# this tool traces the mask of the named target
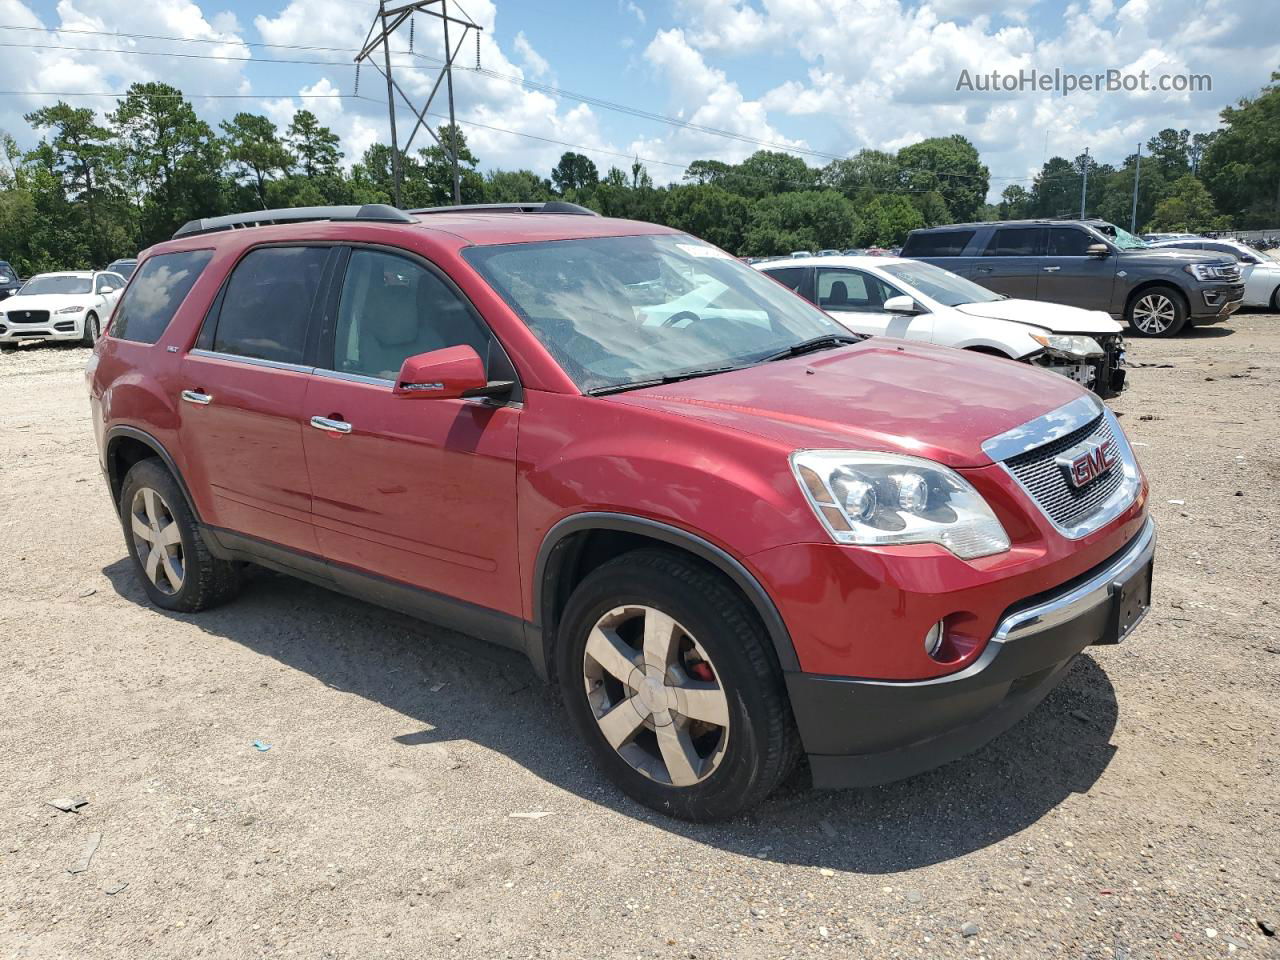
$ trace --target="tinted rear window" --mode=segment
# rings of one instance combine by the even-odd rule
[[[1047,231],[1043,228],[1002,228],[996,230],[984,253],[984,256],[1035,256],[1043,253],[1043,241]]]
[[[270,247],[256,249],[247,254],[234,269],[225,289],[213,336],[212,349],[217,352],[287,363],[301,363],[311,309],[329,249],[315,247]]]
[[[902,257],[951,257],[960,256],[974,235],[974,230],[957,230],[910,234],[902,250]]]
[[[793,291],[798,291],[803,282],[806,268],[802,267],[789,267],[762,271],[768,276]]]
[[[1087,247],[1096,242],[1089,234],[1082,230],[1065,227],[1058,227],[1049,229],[1048,256],[1059,256],[1082,257],[1087,255]]]
[[[212,250],[199,250],[157,255],[148,259],[138,271],[116,310],[109,332],[114,338],[144,343],[155,343],[165,331],[176,311],[212,257]]]

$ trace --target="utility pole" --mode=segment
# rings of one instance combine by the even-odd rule
[[[1084,220],[1086,216],[1087,182],[1088,176],[1089,154],[1089,148],[1085,147],[1082,165],[1082,172],[1083,176],[1082,181],[1080,211],[1080,219]]]
[[[379,0],[379,8],[360,51],[355,58],[355,64],[367,63],[386,79],[393,160],[393,191],[396,206],[401,206],[403,160],[407,157],[419,129],[424,129],[449,156],[452,168],[452,191],[454,203],[460,203],[460,174],[457,152],[456,121],[452,74],[453,64],[471,30],[477,31],[477,68],[479,64],[479,33],[483,28],[466,16],[454,16],[449,11],[447,0],[410,0],[401,4],[391,0]],[[394,77],[391,59],[391,36],[406,22],[410,23],[410,53],[413,33],[411,17],[418,13],[440,20],[443,27],[445,60],[422,108],[417,107]],[[443,81],[447,88],[449,124],[454,134],[445,142],[427,119],[432,103]],[[417,119],[402,148],[398,139],[396,121],[397,95]],[[450,25],[462,30],[453,44]],[[382,65],[372,58],[382,48]]]
[[[1136,214],[1138,202],[1140,173],[1142,143],[1139,142],[1136,158],[1135,171],[1135,177],[1132,204],[1130,233],[1136,233]]]

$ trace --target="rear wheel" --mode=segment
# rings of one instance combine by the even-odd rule
[[[234,564],[214,557],[210,552],[175,479],[158,459],[139,461],[129,470],[122,487],[120,510],[128,550],[135,563],[142,585],[153,603],[165,609],[183,612],[195,612],[228,600],[239,590],[239,574]]]
[[[100,333],[98,316],[93,312],[89,312],[86,316],[83,323],[83,328],[81,341],[83,345],[92,347],[96,342]]]
[[[1171,287],[1157,286],[1142,291],[1131,300],[1128,306],[1127,319],[1130,327],[1137,336],[1148,337],[1162,337],[1173,336],[1184,327],[1188,314],[1188,309],[1181,295]]]
[[[789,773],[800,751],[783,682],[765,632],[747,602],[717,574],[676,553],[646,549],[624,555],[596,569],[576,588],[564,612],[557,655],[558,678],[569,715],[608,777],[632,798],[656,810],[689,820],[704,821],[731,817],[762,801]]]
[[[1280,313],[1280,286],[1278,286],[1271,296],[1271,308],[1273,312]]]

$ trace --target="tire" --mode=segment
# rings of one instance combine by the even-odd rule
[[[139,461],[129,471],[123,483],[119,508],[127,547],[142,585],[152,603],[164,609],[188,613],[200,611],[231,599],[241,586],[236,564],[218,559],[210,553],[177,482],[160,460],[154,458]]]
[[[9,353],[16,352],[19,346],[15,343],[0,343],[0,352]]]
[[[744,598],[720,576],[692,559],[670,551],[645,549],[624,554],[591,572],[569,597],[559,631],[555,667],[569,718],[609,779],[631,798],[657,811],[691,821],[715,821],[738,815],[764,800],[791,773],[801,750],[781,673],[764,628]],[[662,657],[662,642],[655,642],[646,656],[643,636],[651,624],[653,637],[669,639]],[[617,679],[628,672],[630,684]]]
[[[1271,309],[1273,312],[1280,313],[1280,285],[1273,292],[1271,299]]]
[[[86,316],[83,322],[83,328],[81,342],[84,346],[93,347],[99,337],[99,321],[96,313],[90,311]]]
[[[1126,319],[1134,335],[1140,337],[1171,337],[1181,331],[1188,319],[1188,307],[1180,292],[1170,286],[1154,286],[1142,290],[1130,300],[1126,310]]]

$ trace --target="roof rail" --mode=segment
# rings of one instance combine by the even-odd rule
[[[173,239],[219,231],[277,224],[313,221],[348,221],[361,220],[397,223],[413,223],[413,219],[405,212],[387,204],[365,204],[361,205],[319,206],[261,210],[188,221],[173,234]]]
[[[562,201],[548,201],[546,202],[471,204],[431,207],[411,210],[410,213],[421,215],[443,213],[487,213],[558,214],[600,216],[597,212],[578,204]]]

